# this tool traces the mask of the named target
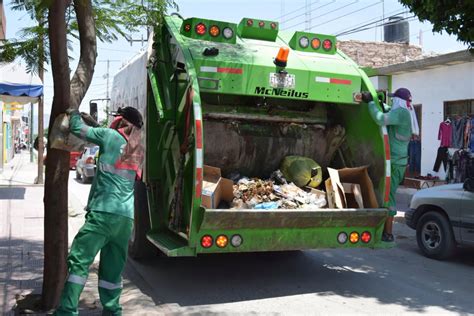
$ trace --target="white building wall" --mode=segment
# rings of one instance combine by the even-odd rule
[[[414,104],[422,104],[422,143],[421,166],[421,174],[425,175],[429,173],[440,176],[441,179],[445,177],[444,167],[441,167],[440,172],[436,173],[432,170],[440,143],[438,136],[439,124],[444,120],[444,102],[468,99],[474,99],[474,62],[466,62],[466,63],[424,70],[396,75],[392,76],[392,87],[393,91],[400,87],[406,87],[411,91]]]

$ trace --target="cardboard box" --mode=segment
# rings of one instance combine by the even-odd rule
[[[221,177],[221,172],[220,168],[213,167],[204,165],[204,170],[203,180],[202,195],[202,201],[201,205],[206,208],[214,209],[218,207],[219,203],[223,200],[229,202],[233,201],[233,182],[232,180]]]
[[[330,208],[337,208],[341,209],[348,208],[377,208],[378,204],[372,182],[368,174],[367,167],[365,167],[339,169],[339,170],[328,168],[330,178],[325,182],[328,199],[328,204]]]

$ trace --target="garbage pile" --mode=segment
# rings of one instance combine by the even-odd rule
[[[250,179],[246,177],[240,178],[233,187],[234,198],[231,204],[231,209],[287,209],[310,208],[322,208],[326,206],[326,200],[324,192],[312,189],[308,192],[300,188],[293,183],[288,183],[278,169],[269,180],[264,180],[257,178]]]

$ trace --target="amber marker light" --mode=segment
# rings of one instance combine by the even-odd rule
[[[286,67],[288,59],[289,52],[289,48],[287,47],[281,47],[279,50],[277,55],[274,61],[275,65],[276,65],[280,67]]]
[[[228,239],[227,236],[223,235],[219,235],[216,239],[216,243],[215,241],[217,247],[222,248],[226,247],[228,243]]]
[[[211,26],[209,30],[209,34],[213,37],[217,37],[220,33],[220,30],[218,26],[216,25],[212,25],[214,26]]]
[[[359,234],[356,232],[352,232],[350,235],[349,239],[351,243],[355,244],[356,243],[359,241]]]
[[[314,50],[315,48],[315,50],[320,48],[321,44],[321,42],[319,38],[313,38],[311,42],[311,45]]]

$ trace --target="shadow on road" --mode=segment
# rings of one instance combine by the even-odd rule
[[[193,309],[192,305],[203,305],[238,302],[306,294],[311,294],[321,297],[337,295],[348,298],[372,298],[377,300],[377,304],[397,304],[412,312],[423,312],[426,308],[435,306],[445,310],[457,313],[471,313],[474,309],[472,300],[455,299],[460,294],[452,279],[450,284],[444,284],[433,274],[433,280],[428,280],[424,277],[419,278],[418,273],[429,275],[430,271],[426,272],[426,265],[433,265],[439,270],[447,269],[453,262],[437,262],[417,255],[409,265],[400,272],[394,274],[388,263],[398,255],[386,250],[362,250],[334,250],[295,252],[210,255],[200,256],[196,258],[156,258],[141,262],[130,260],[129,264],[137,269],[148,285],[138,282],[137,285],[141,291],[152,297],[156,305],[165,304],[175,304]],[[472,258],[459,258],[454,263],[465,270],[473,264]],[[378,258],[374,263],[366,260],[377,253]],[[449,306],[441,297],[451,297]],[[456,272],[450,274],[455,276]]]

